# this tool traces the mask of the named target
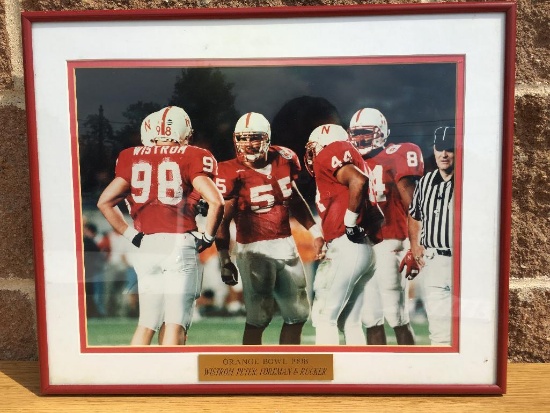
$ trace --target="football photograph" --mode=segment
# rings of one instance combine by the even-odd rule
[[[464,55],[434,56],[172,61],[69,61],[70,94],[78,164],[78,184],[82,234],[82,262],[78,275],[80,336],[82,352],[100,349],[148,351],[165,346],[223,346],[224,351],[258,349],[264,346],[333,346],[369,352],[452,352],[459,346],[460,276],[458,268],[460,216],[462,126],[464,98]]]

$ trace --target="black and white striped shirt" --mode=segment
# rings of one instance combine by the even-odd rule
[[[453,238],[453,206],[454,176],[449,180],[445,182],[438,169],[425,175],[420,180],[415,189],[409,211],[412,218],[422,222],[422,228],[420,244],[426,248],[448,249],[452,248]]]

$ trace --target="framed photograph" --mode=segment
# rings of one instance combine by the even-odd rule
[[[47,12],[22,13],[34,238],[41,389],[44,394],[139,394],[503,394],[506,389],[508,297],[515,40],[515,3],[466,3],[313,7]]]

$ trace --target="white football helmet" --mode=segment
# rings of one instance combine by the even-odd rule
[[[237,121],[233,135],[233,139],[237,156],[239,160],[243,161],[254,162],[267,154],[270,146],[271,132],[270,125],[267,119],[261,114],[253,112],[249,112],[244,115]]]
[[[357,111],[351,118],[349,130],[351,140],[361,154],[365,155],[374,149],[383,147],[390,133],[386,118],[379,110],[372,108],[364,108]]]
[[[320,126],[319,126],[312,131],[306,145],[306,151],[304,161],[307,171],[314,177],[313,166],[315,158],[327,145],[337,141],[350,141],[348,132],[341,126],[334,124],[325,124]]]
[[[155,112],[148,115],[142,122],[140,132],[141,137],[141,141],[144,146],[152,146],[156,143],[154,139],[156,132],[156,128],[158,121],[158,112]]]
[[[190,119],[186,112],[182,108],[175,106],[169,106],[146,117],[144,123],[149,119],[151,123],[152,133],[151,138],[152,144],[159,142],[175,142],[184,145],[188,144],[193,132]],[[143,130],[146,126],[142,125],[142,143],[147,146],[152,145],[144,143]],[[150,136],[146,134],[145,136],[147,140]]]

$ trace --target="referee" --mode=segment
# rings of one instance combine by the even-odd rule
[[[438,169],[423,176],[417,184],[409,210],[408,226],[412,254],[421,269],[421,280],[429,326],[431,345],[450,345],[451,339],[452,299],[452,265],[454,166],[455,128],[451,126],[446,126],[435,129],[434,138],[434,154]]]

